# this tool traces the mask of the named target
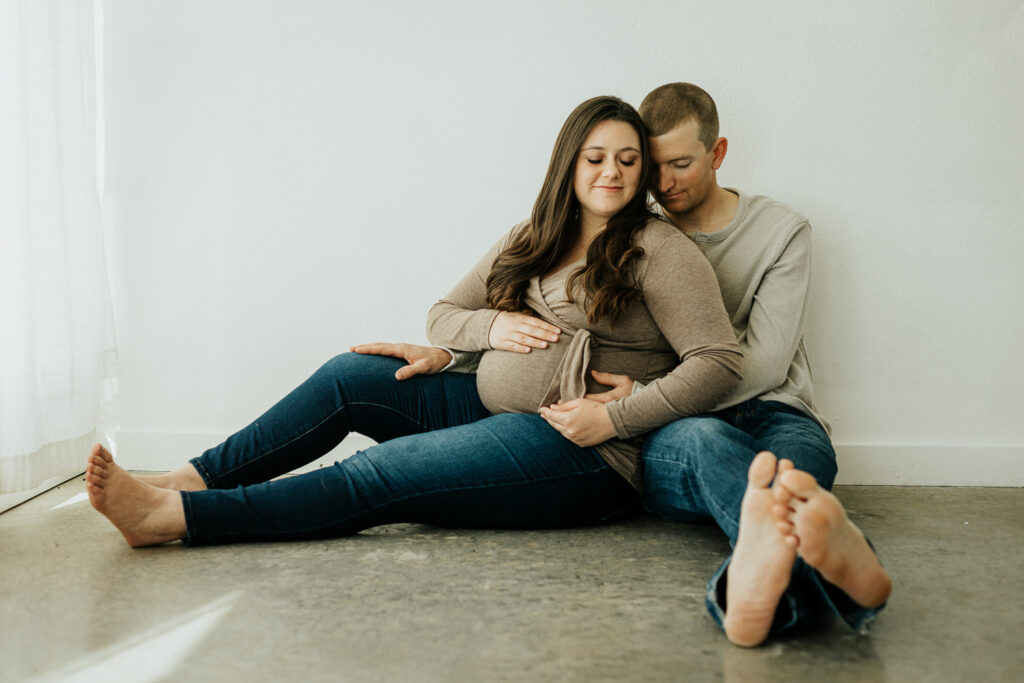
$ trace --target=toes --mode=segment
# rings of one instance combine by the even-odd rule
[[[786,521],[792,513],[792,510],[783,504],[774,504],[771,509],[772,516],[778,521]]]
[[[790,490],[794,496],[803,499],[807,499],[814,495],[819,489],[816,481],[813,476],[806,472],[794,469],[792,469],[782,473],[779,478],[781,485]]]
[[[760,488],[767,488],[771,483],[776,471],[776,457],[771,453],[767,451],[763,451],[757,455],[751,463],[748,473],[748,481],[750,485]]]
[[[91,455],[87,464],[87,474],[91,474],[98,477],[106,476],[106,461],[100,457],[93,455]]]
[[[107,463],[113,463],[113,457],[109,450],[107,450],[101,443],[95,443],[90,450],[89,460],[95,459]]]
[[[778,504],[782,506],[787,506],[793,498],[792,492],[780,483],[780,484],[773,487],[773,497]]]

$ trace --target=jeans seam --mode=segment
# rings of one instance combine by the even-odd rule
[[[218,484],[217,488],[221,488],[219,484],[219,480],[249,466],[257,463],[303,438],[346,409],[357,406],[371,406],[385,409],[405,417],[418,426],[428,431],[432,431],[429,427],[397,410],[389,406],[368,402],[356,402],[354,403],[346,403],[300,434],[251,460],[245,462],[221,473],[216,477]]]
[[[449,493],[461,491],[489,489],[513,485],[535,484],[562,478],[593,474],[611,469],[609,465],[603,462],[597,469],[549,476],[528,481],[521,481],[507,480],[484,485],[464,486],[449,488],[441,488],[425,492],[419,492],[388,501],[362,511],[358,514],[369,514],[386,506],[403,502],[418,496],[434,495],[441,493]],[[288,533],[303,533],[323,529],[352,519],[355,515],[345,517],[334,520],[331,523],[297,529],[290,529]],[[204,540],[225,536],[230,536],[234,534],[214,534],[204,538]]]
[[[734,526],[738,526],[738,519],[734,519],[727,509],[718,503],[713,496],[704,495],[704,492],[700,492],[708,505],[711,517],[717,519],[716,513],[729,520]],[[643,458],[646,461],[665,463],[677,466],[682,472],[693,474],[697,470],[686,462],[676,459],[664,459],[648,455]],[[710,508],[715,508],[711,511]]]

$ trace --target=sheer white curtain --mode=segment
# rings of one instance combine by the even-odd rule
[[[116,354],[110,291],[105,266],[97,173],[95,13],[92,1],[0,0],[0,494],[24,491],[82,472],[88,447],[95,438],[100,412],[103,381],[113,374]]]

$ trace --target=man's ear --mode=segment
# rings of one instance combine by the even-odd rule
[[[727,152],[728,142],[725,137],[719,137],[716,141],[712,149],[713,158],[712,165],[713,170],[718,170],[724,161]]]

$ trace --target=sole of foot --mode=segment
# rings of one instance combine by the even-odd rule
[[[771,483],[778,472],[787,472],[793,464],[786,460],[779,462],[773,454],[763,451],[754,458],[748,471],[748,484],[742,501],[737,541],[727,572],[726,601],[726,613],[723,625],[728,639],[734,644],[745,647],[755,647],[767,638],[780,599],[788,584],[796,553],[784,540],[776,528],[776,518],[771,511],[776,503]]]
[[[850,521],[840,501],[830,492],[819,486],[811,474],[797,470],[791,470],[780,474],[776,488],[777,505],[774,510],[777,529],[783,536],[787,545],[796,551],[806,563],[817,570],[825,580],[842,590],[859,605],[870,608],[878,607],[885,603],[891,592],[892,582],[859,528]]]
[[[101,444],[95,444],[91,450],[87,460],[86,487],[90,502],[93,508],[102,514],[117,528],[131,547],[157,545],[183,538],[185,531],[184,513],[180,496],[175,492],[154,487],[137,480],[115,463],[111,454]]]

